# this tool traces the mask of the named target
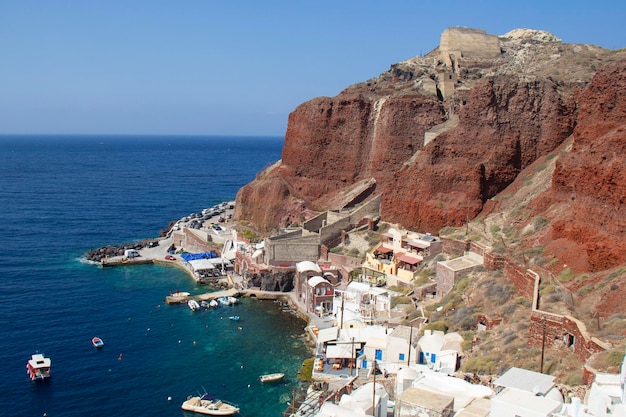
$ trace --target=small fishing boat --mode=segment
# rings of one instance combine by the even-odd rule
[[[189,297],[191,293],[187,292],[181,292],[177,290],[178,291],[174,292],[170,291],[170,297],[183,298]]]
[[[44,380],[51,377],[51,359],[46,357],[42,354],[33,354],[30,360],[28,360],[26,367],[31,380]]]
[[[233,316],[229,316],[229,319],[235,321],[239,321],[240,319],[241,318],[237,315]]]
[[[187,302],[188,306],[192,311],[196,311],[200,309],[200,307],[199,303],[195,300],[192,299]]]
[[[284,373],[272,373],[270,374],[266,374],[259,377],[261,382],[272,382],[277,381],[283,379],[284,375]]]
[[[93,346],[96,348],[102,348],[104,345],[104,343],[102,339],[98,337],[93,337],[91,341]]]
[[[210,307],[214,308],[219,306],[219,303],[215,300],[214,299],[210,301],[209,304]]]
[[[234,405],[225,402],[215,398],[215,396],[209,394],[205,394],[201,396],[191,396],[182,404],[181,408],[186,411],[190,411],[202,414],[222,416],[236,414],[240,409]]]

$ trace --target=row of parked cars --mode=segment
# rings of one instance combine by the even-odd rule
[[[182,218],[174,227],[175,230],[180,230],[180,222],[188,223],[187,227],[194,229],[200,229],[204,226],[204,222],[211,219],[216,216],[219,216],[217,220],[221,224],[232,217],[232,213],[225,214],[226,209],[233,209],[235,204],[227,202],[223,202],[221,203],[205,209],[198,213],[193,213],[188,216]],[[211,228],[216,231],[221,231],[225,229],[215,223],[211,223]]]

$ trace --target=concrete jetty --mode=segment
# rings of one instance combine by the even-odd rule
[[[241,295],[239,292],[234,289],[227,289],[229,290],[224,290],[206,293],[201,294],[197,295],[186,295],[182,296],[173,294],[173,295],[166,296],[165,301],[168,304],[172,304],[185,303],[192,299],[198,301],[208,301],[225,297],[237,297]]]

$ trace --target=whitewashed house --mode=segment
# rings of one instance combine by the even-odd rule
[[[368,415],[376,417],[386,417],[389,398],[388,394],[383,385],[378,383],[369,382],[354,390],[350,395],[344,394],[339,401],[339,406],[345,409],[353,410],[361,415]]]
[[[491,399],[491,415],[506,417],[550,417],[554,415],[568,415],[562,414],[564,399],[554,383],[555,377],[550,375],[513,367],[493,382],[497,395]]]
[[[345,290],[341,291],[335,291],[335,297],[333,301],[333,311],[339,323],[344,323],[356,320],[366,323],[371,323],[378,319],[385,319],[390,317],[391,313],[391,300],[397,293],[388,290],[384,288],[372,286],[368,283],[356,282],[354,281],[349,283]]]
[[[462,336],[455,332],[445,334],[441,331],[435,331],[425,330],[424,335],[419,339],[418,344],[419,349],[418,356],[418,363],[426,365],[431,369],[448,374],[453,374],[457,369],[459,355],[462,351],[461,344],[463,340]]]
[[[409,326],[399,325],[391,331],[387,338],[387,355],[386,362],[390,364],[394,364],[398,367],[394,371],[401,366],[408,366],[417,363],[418,357],[418,349],[419,331]]]

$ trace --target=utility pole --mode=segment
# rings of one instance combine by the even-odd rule
[[[344,314],[345,292],[342,292],[341,294],[342,298],[341,309],[341,318],[339,327],[340,331],[343,327]]]
[[[540,373],[543,373],[544,357],[545,348],[546,330],[546,320],[544,316],[542,319],[542,328],[543,326],[542,333],[542,344],[540,362]]]
[[[375,409],[375,405],[376,379],[376,360],[374,357],[373,368],[373,376],[374,374],[373,382],[372,401],[372,415],[375,417],[376,417]]]
[[[354,337],[352,337],[352,345],[351,349],[352,363],[350,367],[350,376],[352,376],[353,368],[356,368],[356,362],[354,346]]]
[[[410,366],[411,349],[412,345],[412,337],[413,327],[413,323],[411,320],[410,327],[410,331],[409,342],[407,360],[407,366]]]

